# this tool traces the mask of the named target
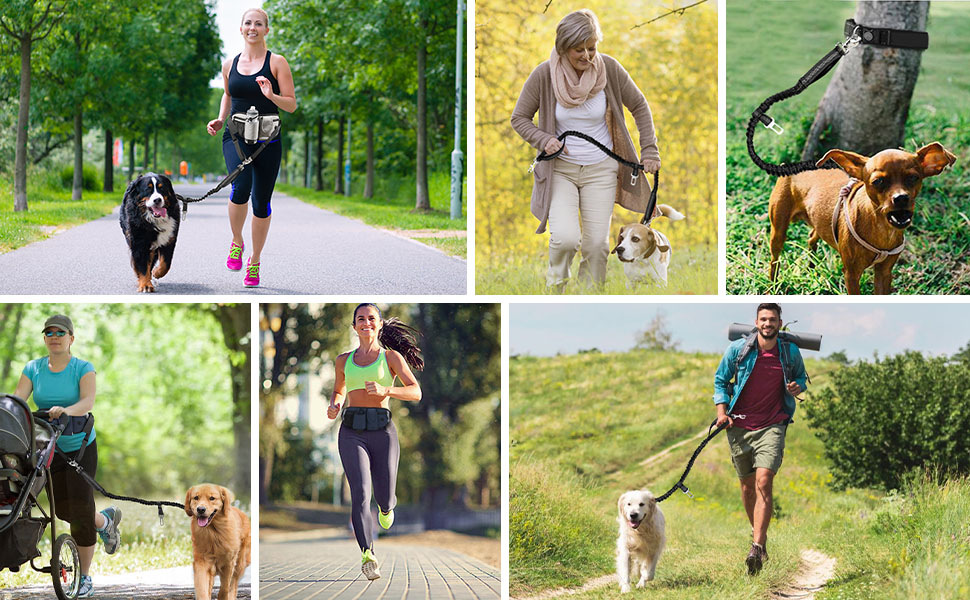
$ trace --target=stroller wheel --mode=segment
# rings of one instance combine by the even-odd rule
[[[59,600],[75,600],[79,593],[81,581],[80,560],[76,542],[70,534],[61,534],[55,541],[52,548],[51,571],[55,591]]]

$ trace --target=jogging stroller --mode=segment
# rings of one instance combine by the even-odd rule
[[[7,569],[16,572],[28,561],[35,571],[51,574],[56,595],[61,600],[73,600],[77,598],[81,581],[80,560],[76,542],[68,533],[56,534],[54,517],[55,511],[50,469],[56,442],[69,423],[66,417],[50,424],[46,411],[31,412],[25,401],[14,395],[0,395],[0,475],[0,570]],[[41,555],[37,546],[48,524],[51,532],[52,552],[50,565],[39,567],[33,561]],[[40,505],[39,497],[42,490],[46,490],[49,503],[49,513]],[[34,515],[35,508],[39,511],[39,515]]]

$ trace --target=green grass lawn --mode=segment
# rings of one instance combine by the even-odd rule
[[[727,108],[726,289],[730,294],[836,294],[845,292],[841,261],[836,251],[821,243],[813,261],[806,250],[809,228],[802,223],[790,227],[777,282],[768,281],[769,262],[767,204],[775,179],[759,170],[746,154],[745,129],[750,113],[768,96],[790,86],[842,38],[842,23],[854,12],[854,3],[824,2],[825,10],[809,9],[809,3],[758,3],[747,0],[732,1],[727,12]],[[965,166],[970,155],[970,110],[966,102],[970,86],[965,67],[970,51],[965,33],[970,23],[970,13],[962,3],[932,3],[929,16],[930,49],[924,52],[905,133],[906,148],[911,150],[938,139],[959,158],[953,169],[923,183],[914,222],[907,232],[907,247],[894,269],[893,288],[900,294],[937,294],[970,293],[970,273],[965,258],[970,248],[970,205],[970,170]],[[754,141],[759,154],[771,163],[798,161],[805,137],[830,77],[825,77],[799,96],[773,106],[770,115],[786,129],[780,137],[759,126]],[[862,276],[862,293],[872,293],[872,269]]]
[[[699,440],[688,444],[645,468],[641,460],[707,428],[715,412],[710,400],[713,373],[720,356],[669,352],[632,351],[628,353],[588,353],[547,358],[517,357],[510,359],[510,429],[509,552],[511,596],[516,597],[564,586],[574,586],[614,571],[617,497],[625,490],[646,487],[659,496],[676,482]],[[750,528],[743,509],[725,435],[717,436],[700,455],[686,482],[695,496],[693,500],[678,492],[661,505],[667,520],[667,548],[660,561],[656,578],[641,595],[670,600],[763,598],[794,576],[802,549],[814,548],[837,558],[835,578],[816,596],[817,600],[888,598],[936,599],[966,597],[970,588],[970,480],[955,479],[940,487],[918,478],[898,493],[888,495],[864,489],[832,490],[822,446],[800,411],[787,436],[785,462],[774,483],[775,514],[768,536],[769,561],[759,577],[748,577],[743,563],[750,541]],[[832,363],[810,359],[805,361],[815,387],[825,385]],[[620,598],[616,583],[574,596],[580,598]]]
[[[91,572],[96,586],[98,575],[124,573],[166,568],[192,564],[191,532],[189,520],[180,509],[166,507],[164,523],[160,526],[156,508],[127,502],[117,504],[123,511],[121,526],[121,544],[117,552],[110,556],[105,553],[102,545],[98,541]],[[9,587],[37,584],[51,584],[51,576],[35,572],[27,563],[18,572],[0,571],[0,590]],[[51,534],[48,527],[39,547],[42,555],[34,562],[39,566],[50,565]],[[58,521],[57,530],[59,535],[70,531],[68,523]],[[98,509],[108,506],[111,502],[103,498],[97,497]],[[41,496],[42,504],[47,511],[46,495]]]
[[[576,279],[580,257],[578,252],[570,269],[573,277],[564,290],[564,294],[641,294],[648,295],[671,294],[717,294],[717,253],[713,248],[698,247],[673,250],[672,265],[668,269],[668,286],[664,288],[655,283],[642,283],[631,289],[627,287],[627,280],[620,262],[612,258],[607,261],[607,281],[602,287],[591,287],[580,284]],[[544,250],[531,255],[515,255],[497,259],[490,263],[476,263],[476,294],[529,294],[538,295],[549,294],[545,281],[545,274],[548,263],[548,251]]]
[[[13,212],[14,201],[12,180],[0,178],[0,254],[46,238],[59,231],[100,218],[110,213],[120,202],[120,194],[99,192],[83,191],[83,200],[77,201],[71,200],[71,191],[43,186],[31,186],[28,182],[28,212]]]

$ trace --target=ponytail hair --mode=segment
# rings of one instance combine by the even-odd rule
[[[383,325],[378,336],[378,342],[382,347],[396,351],[402,355],[409,366],[417,370],[423,370],[424,364],[417,338],[421,335],[418,330],[404,323],[394,316],[384,321],[382,312],[374,303],[362,303],[354,309],[354,320],[360,307],[371,306],[375,308],[383,321]]]

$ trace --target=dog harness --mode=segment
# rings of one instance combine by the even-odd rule
[[[850,233],[855,240],[866,249],[876,254],[873,265],[878,264],[888,257],[901,253],[905,245],[905,238],[899,245],[892,249],[888,250],[879,249],[865,241],[855,230],[848,211],[848,202],[853,193],[862,183],[860,180],[850,177],[848,181],[841,189],[839,195],[839,199],[833,211],[832,224],[833,237],[838,243],[838,223],[840,212],[844,213],[847,226]]]
[[[385,350],[381,348],[377,359],[368,365],[363,366],[357,365],[354,361],[356,349],[349,355],[344,367],[345,384],[347,392],[361,389],[365,389],[365,382],[372,381],[388,387],[393,383],[394,377],[387,362]]]

